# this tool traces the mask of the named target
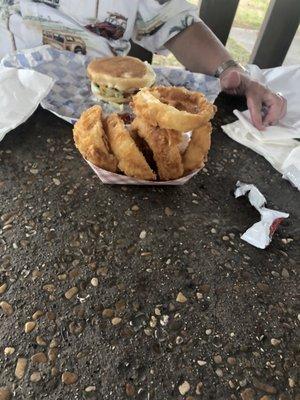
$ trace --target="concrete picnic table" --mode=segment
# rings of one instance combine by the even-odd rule
[[[213,143],[206,168],[186,185],[178,187],[124,187],[103,185],[75,149],[72,138],[72,126],[46,111],[39,108],[27,122],[6,136],[0,145],[0,344],[0,399],[46,399],[50,400],[97,399],[123,400],[128,398],[149,400],[196,399],[300,399],[296,384],[296,326],[300,319],[296,306],[297,279],[296,265],[299,260],[299,193],[260,156],[226,137],[219,126],[234,119],[231,112],[234,107],[243,108],[242,100],[221,96],[216,100],[219,110],[214,121]],[[240,240],[240,235],[260,217],[246,198],[234,199],[233,192],[237,180],[256,184],[266,197],[269,206],[290,213],[290,218],[281,225],[268,249],[259,250]]]

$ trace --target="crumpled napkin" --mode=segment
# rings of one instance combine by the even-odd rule
[[[241,239],[258,248],[265,249],[270,244],[273,235],[280,224],[283,220],[289,217],[289,214],[275,210],[269,209],[265,207],[267,200],[254,184],[248,184],[238,181],[236,185],[235,196],[237,198],[247,195],[250,203],[261,215],[261,219],[249,228],[241,237]]]
[[[226,134],[234,140],[250,148],[266,158],[276,170],[283,174],[283,177],[289,181],[300,190],[300,142],[295,139],[300,139],[300,66],[295,66],[281,67],[264,70],[260,70],[257,66],[251,65],[249,67],[252,76],[260,82],[265,84],[275,92],[279,92],[288,100],[287,115],[275,126],[266,127],[265,131],[260,131],[253,126],[251,120],[249,111],[241,112],[235,110],[234,113],[238,117],[238,121],[221,127]]]
[[[25,69],[8,68],[0,66],[0,121],[0,141],[3,139],[7,132],[8,132],[27,120],[31,116],[38,106],[42,99],[46,97],[50,91],[55,81],[50,77],[33,70]]]

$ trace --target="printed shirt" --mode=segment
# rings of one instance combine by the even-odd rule
[[[184,0],[16,0],[0,0],[0,59],[6,54],[12,51],[35,47],[44,44],[49,44],[56,48],[93,56],[116,55],[126,55],[130,49],[130,39],[152,52],[161,53],[165,50],[164,45],[168,40],[198,20],[196,7]]]

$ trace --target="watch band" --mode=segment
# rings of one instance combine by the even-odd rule
[[[229,68],[233,67],[237,67],[241,68],[244,72],[247,72],[245,68],[242,65],[231,59],[232,60],[228,60],[221,64],[217,69],[214,75],[217,78],[219,78],[222,73]]]

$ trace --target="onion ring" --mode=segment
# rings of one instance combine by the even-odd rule
[[[111,172],[116,172],[117,168],[117,160],[114,155],[110,151],[108,142],[102,123],[102,111],[101,106],[95,105],[82,113],[81,117],[75,124],[73,130],[73,134],[76,147],[86,160],[88,160],[97,166]]]
[[[128,176],[144,180],[156,180],[156,176],[148,164],[144,156],[135,143],[129,131],[127,130],[123,121],[117,114],[110,114],[106,120],[105,127],[111,148],[118,161],[118,168]]]
[[[156,163],[160,180],[165,181],[182,177],[184,172],[181,154],[180,155],[179,145],[182,139],[182,134],[178,131],[167,129],[163,129],[149,125],[143,118],[135,118],[132,124],[132,128],[137,131],[138,135],[145,140],[153,153],[153,157]]]
[[[171,129],[183,132],[191,131],[207,123],[214,115],[216,111],[216,107],[212,103],[208,102],[203,94],[198,92],[192,92],[184,88],[178,87],[164,87],[160,86],[152,88],[144,88],[133,96],[133,105],[134,111],[137,116],[146,120],[150,125],[157,126],[164,129]]]
[[[211,123],[207,123],[207,124],[200,127],[194,130],[193,130],[192,134],[191,139],[186,150],[183,155],[183,160],[184,172],[190,172],[197,169],[202,169],[204,166],[204,164],[207,160],[207,155],[211,145],[211,137],[212,127]]]

